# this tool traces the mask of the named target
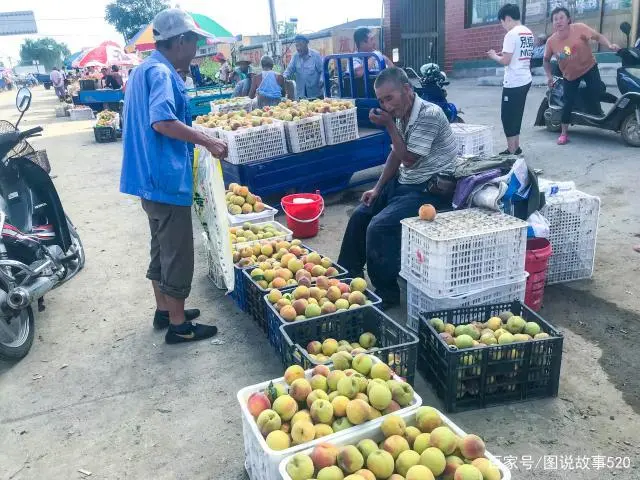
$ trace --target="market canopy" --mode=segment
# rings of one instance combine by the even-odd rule
[[[233,43],[236,39],[231,33],[209,17],[201,14],[193,13],[189,12],[198,27],[215,37],[211,39],[203,39],[198,42],[199,47],[221,43]],[[125,48],[127,53],[150,51],[155,49],[155,41],[153,37],[153,32],[152,23],[141,29],[130,41]]]
[[[85,50],[81,50],[70,55],[64,59],[63,64],[65,68],[72,68],[72,66],[73,62],[77,60],[80,57],[87,51]]]
[[[108,66],[112,65],[127,66],[134,66],[140,64],[140,59],[135,55],[125,53],[123,49],[116,43],[112,41],[106,41],[95,47],[86,51],[72,62],[73,68],[80,68],[92,66]]]

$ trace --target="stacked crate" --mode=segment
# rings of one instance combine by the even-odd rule
[[[596,244],[600,207],[600,199],[574,189],[565,191],[561,190],[546,197],[546,204],[541,210],[541,214],[550,222],[550,241],[553,249],[553,253],[550,259],[546,279],[546,284],[552,284],[591,278],[594,267]]]
[[[415,218],[402,220],[401,277],[407,281],[407,326],[414,331],[418,332],[419,316],[422,312],[518,300],[524,300],[526,283],[525,262],[527,234],[527,224],[523,221],[502,213],[475,208],[439,214],[432,223]]]

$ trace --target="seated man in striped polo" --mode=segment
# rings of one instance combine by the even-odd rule
[[[383,300],[383,308],[389,308],[399,303],[400,295],[397,279],[400,269],[401,219],[417,216],[421,204],[430,203],[437,207],[443,202],[443,198],[429,192],[430,181],[438,175],[452,172],[457,150],[457,144],[448,120],[440,107],[419,98],[414,92],[404,71],[397,68],[389,68],[380,73],[375,82],[375,92],[382,108],[370,111],[370,120],[377,125],[385,128],[392,140],[392,149],[385,164],[382,174],[374,188],[362,194],[362,202],[353,213],[346,229],[338,262],[350,271],[353,276],[362,276],[366,263],[368,275],[378,294]]]

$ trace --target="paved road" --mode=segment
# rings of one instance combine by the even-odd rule
[[[150,325],[153,308],[150,287],[143,278],[147,260],[147,224],[137,201],[117,193],[122,144],[95,144],[90,123],[53,118],[54,93],[36,89],[32,110],[25,116],[24,128],[43,123],[47,133],[35,145],[47,148],[63,204],[81,232],[87,251],[87,268],[74,282],[47,296],[47,310],[37,316],[37,337],[30,355],[17,365],[0,363],[0,479],[83,479],[78,469],[89,470],[96,479],[245,479],[242,428],[235,393],[242,387],[282,375],[282,367],[255,324],[208,282],[200,243],[191,305],[204,309],[204,319],[218,323],[222,343],[168,347]],[[631,193],[639,180],[637,161],[640,151],[624,147],[617,135],[581,129],[568,147],[556,147],[553,135],[530,127],[543,91],[533,90],[527,108],[522,144],[531,165],[545,170],[550,178],[575,180],[582,189],[603,198],[596,273],[593,280],[547,290],[543,315],[563,328],[566,334],[560,398],[452,415],[461,427],[484,436],[492,453],[503,456],[584,455],[630,456],[638,466],[638,352],[638,257],[630,251],[640,218],[639,198]],[[461,106],[468,122],[498,125],[500,90],[461,82],[450,88],[450,98]],[[330,206],[322,221],[322,232],[309,243],[335,258],[349,210],[356,204],[357,192],[351,192]],[[604,472],[559,470],[518,471],[515,478],[576,479],[612,478]],[[15,118],[11,94],[0,94],[0,118]],[[419,379],[417,389],[427,403],[440,406],[429,387]],[[616,478],[640,478],[638,468],[618,471]],[[498,127],[494,131],[497,147],[503,147]],[[403,311],[392,314],[403,322]]]

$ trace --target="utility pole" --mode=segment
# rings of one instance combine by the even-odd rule
[[[275,64],[282,66],[281,55],[281,47],[279,39],[278,29],[277,24],[275,6],[275,0],[268,0],[269,6],[270,25],[271,41],[268,46],[266,53],[270,55],[274,60]]]

